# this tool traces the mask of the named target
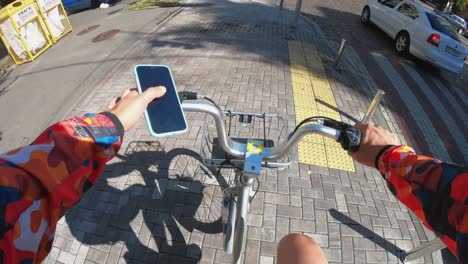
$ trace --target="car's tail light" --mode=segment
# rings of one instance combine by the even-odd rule
[[[437,47],[439,47],[440,39],[440,35],[436,34],[431,34],[427,40],[427,42],[428,42],[434,46]]]

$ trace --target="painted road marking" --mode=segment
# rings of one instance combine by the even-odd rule
[[[296,124],[309,117],[318,115],[325,116],[341,121],[341,116],[335,111],[321,104],[317,103],[316,99],[319,99],[332,106],[337,107],[336,101],[324,67],[319,54],[317,50],[313,44],[297,41],[289,41],[288,43],[290,60],[291,76],[296,118]],[[299,162],[309,164],[349,171],[356,171],[352,160],[336,141],[316,135],[313,136],[307,136],[298,144],[299,154]]]
[[[360,83],[360,86],[365,89],[361,89],[368,98],[373,98],[375,94],[377,88],[385,88],[379,85],[374,81],[373,77],[377,78],[378,77],[371,74],[365,65],[365,59],[357,53],[358,51],[354,48],[350,46],[346,48],[343,59],[347,60],[350,65],[350,67],[358,77],[356,78],[356,82]],[[390,93],[383,97],[381,103],[379,104],[379,108],[390,131],[397,135],[401,143],[401,144],[408,145],[407,140],[400,129],[401,125],[396,122],[392,109],[389,106],[388,101],[390,97]],[[371,66],[375,68],[375,63]]]
[[[404,69],[409,73],[412,78],[418,85],[434,107],[440,115],[442,120],[458,146],[461,147],[461,151],[464,157],[465,162],[468,162],[468,148],[464,147],[467,143],[463,135],[459,129],[456,123],[435,94],[433,93],[431,89],[426,83],[420,75],[410,66],[404,63],[401,63]]]
[[[465,106],[468,106],[468,99],[465,95],[463,91],[458,88],[454,87],[452,87],[452,90],[456,92],[454,93],[458,93],[457,94],[461,99],[464,102]]]
[[[465,127],[468,127],[468,115],[465,109],[464,111],[461,105],[458,103],[455,97],[449,92],[447,87],[439,80],[436,78],[431,78],[433,82],[445,96],[451,103],[458,116],[462,118],[462,121]]]
[[[430,151],[438,158],[445,161],[452,161],[446,149],[437,132],[433,126],[430,119],[419,104],[416,96],[412,93],[410,88],[406,84],[391,64],[383,55],[373,52],[370,53],[385,73],[399,95],[410,111],[410,113],[418,126],[423,133],[423,135],[428,145]]]

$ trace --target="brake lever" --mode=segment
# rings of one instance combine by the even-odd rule
[[[359,149],[361,141],[361,132],[358,130],[348,125],[349,127],[344,130],[341,130],[340,136],[337,141],[340,143],[344,150],[347,150],[353,152],[357,151]]]
[[[323,121],[323,125],[329,127],[333,128],[340,131],[341,132],[339,137],[337,140],[338,143],[340,143],[343,149],[346,150],[353,152],[357,151],[359,148],[361,140],[361,132],[350,125],[346,123],[327,119]]]
[[[195,92],[186,91],[182,91],[178,93],[178,96],[181,103],[185,100],[197,100],[198,98],[198,94]]]

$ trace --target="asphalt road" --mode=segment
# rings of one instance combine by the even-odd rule
[[[332,1],[310,0],[304,2],[301,10],[304,15],[319,25],[329,39],[339,41],[344,38],[352,45],[364,47],[368,50],[377,52],[395,60],[403,60],[394,51],[393,44],[393,40],[380,30],[374,26],[365,26],[360,21],[360,16],[362,9],[366,4],[367,0],[349,0]],[[432,75],[437,75],[449,82],[463,89],[468,86],[468,70],[466,66],[464,70],[460,75],[455,75],[444,71],[440,72],[436,69],[418,61],[417,63],[422,71],[428,72]],[[296,5],[296,0],[284,0],[285,7],[294,10]],[[462,37],[464,42],[463,44],[468,48],[468,40]],[[279,0],[268,0],[272,3],[279,4]]]
[[[461,38],[460,36],[460,39],[463,45],[468,49],[468,38],[462,36]]]
[[[164,8],[138,11],[126,12],[127,3],[122,1],[105,10],[93,9],[84,11],[70,16],[73,31],[32,62],[18,66],[13,71],[0,85],[0,130],[2,137],[0,144],[0,153],[13,148],[29,143],[45,128],[51,124],[68,116],[70,110],[83,99],[112,68],[118,62],[122,59],[135,42],[142,38],[177,8]],[[110,38],[96,41],[96,37],[111,30],[115,30],[119,32]],[[91,109],[88,111],[101,111],[105,109]],[[89,27],[95,29],[86,32]]]

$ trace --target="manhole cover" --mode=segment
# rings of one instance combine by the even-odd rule
[[[94,30],[100,26],[98,25],[95,25],[91,26],[83,30],[78,33],[77,32],[77,36],[80,36],[85,34],[89,32]]]
[[[100,34],[94,38],[93,37],[92,42],[98,42],[109,39],[116,35],[116,34],[121,31],[118,29],[113,29]]]

